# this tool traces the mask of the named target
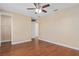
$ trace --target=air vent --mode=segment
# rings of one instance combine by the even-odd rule
[[[58,9],[54,9],[56,10],[52,10],[54,11],[58,11]]]
[[[36,20],[34,19],[32,19],[32,22],[36,22]]]

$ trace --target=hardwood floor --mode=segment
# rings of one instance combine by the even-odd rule
[[[49,43],[44,41],[38,40],[32,40],[32,41],[24,43],[11,46],[12,45],[7,45],[7,44],[2,46],[1,48],[0,46],[0,56],[79,56],[79,51],[68,48],[64,47],[54,44]]]

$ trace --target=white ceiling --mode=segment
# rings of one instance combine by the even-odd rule
[[[54,12],[56,11],[52,11],[56,9],[61,10],[65,8],[68,8],[78,4],[74,3],[50,3],[50,7],[48,7],[45,9],[49,12],[45,13],[43,13],[43,12],[39,14],[35,14],[35,12],[30,10],[27,10],[27,8],[32,8],[30,7],[34,8],[32,7],[36,8],[35,7],[32,3],[0,3],[0,9],[13,12],[19,13],[30,16],[36,18],[39,16],[44,16]],[[41,5],[47,4],[45,3],[41,3]]]

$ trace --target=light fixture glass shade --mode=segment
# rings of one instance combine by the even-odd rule
[[[40,14],[42,12],[40,8],[39,11]]]
[[[40,13],[42,12],[41,9],[36,9],[35,12]]]
[[[39,9],[35,9],[35,13],[36,11],[38,14]]]

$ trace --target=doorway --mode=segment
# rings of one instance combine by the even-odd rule
[[[1,46],[6,46],[9,45],[7,46],[11,45],[11,16],[5,15],[1,15]]]
[[[39,24],[34,18],[32,21],[32,38],[38,38],[39,36]]]

